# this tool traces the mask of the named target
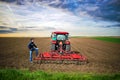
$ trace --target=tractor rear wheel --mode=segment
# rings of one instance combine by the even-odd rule
[[[55,44],[51,44],[51,50],[54,51],[55,49]]]
[[[66,51],[70,51],[71,50],[71,46],[70,45],[66,45]]]

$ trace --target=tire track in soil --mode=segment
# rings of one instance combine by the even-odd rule
[[[108,56],[113,58],[114,57],[115,60],[117,56],[118,59],[120,56],[117,55],[116,57],[116,55],[112,56],[109,56],[114,54],[112,53],[116,54],[119,54],[120,52],[119,48],[120,46],[118,45],[112,46],[111,48],[111,45],[106,45],[108,46],[104,45],[106,43],[99,45],[101,44],[95,44],[95,43],[94,41],[94,45],[92,41],[91,43],[89,39],[86,39],[88,40],[84,43],[79,41],[78,43],[78,40],[73,41],[77,43],[73,43],[74,46],[75,44],[77,48],[81,50],[83,50],[84,55],[85,54],[88,53],[87,56],[89,53],[89,57],[91,54],[91,57],[95,57],[93,59],[95,58],[96,60],[96,56],[101,57],[101,59],[105,60],[103,59],[109,59]],[[99,43],[101,42],[96,42]],[[105,47],[100,47],[103,46]],[[84,49],[81,49],[82,48]]]
[[[120,45],[118,44],[108,43],[100,41],[95,40],[88,38],[84,39],[86,38],[82,39],[84,38],[78,38],[80,39],[76,38],[78,39],[73,39],[72,38],[71,43],[73,43],[73,48],[80,51],[82,54],[87,56],[90,62],[89,64],[89,66],[90,64],[89,69],[92,68],[96,69],[96,71],[98,70],[99,72],[116,71],[117,73],[117,70],[120,71],[119,67],[120,65],[118,62],[120,61],[119,56],[120,58],[120,52],[119,48],[120,50]],[[74,48],[75,45],[78,49]],[[102,68],[103,70],[100,69]],[[86,65],[85,67],[87,67]],[[102,71],[99,71],[100,70]]]

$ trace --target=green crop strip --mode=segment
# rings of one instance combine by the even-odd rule
[[[93,37],[93,39],[105,41],[110,42],[116,43],[120,43],[120,38],[107,37]]]
[[[85,74],[76,73],[72,74],[74,73],[68,73],[57,72],[49,73],[51,72],[46,73],[48,72],[39,71],[31,72],[27,70],[23,70],[11,69],[0,69],[0,80],[120,80],[120,73],[116,74],[87,74],[83,73]]]

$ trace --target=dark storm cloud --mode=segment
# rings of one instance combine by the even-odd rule
[[[90,12],[89,10],[90,15],[92,15],[96,17],[101,17],[103,19],[107,20],[120,22],[120,1],[118,0],[109,0],[107,1],[99,6],[98,5],[99,9],[97,9],[97,10],[93,12],[92,11]]]
[[[0,1],[9,2],[13,2],[17,0],[0,0]]]
[[[17,31],[17,28],[13,28],[4,26],[0,26],[0,29],[9,29],[13,31]]]
[[[8,27],[0,26],[1,29],[7,28]]]
[[[67,10],[74,13],[75,14],[77,14],[81,12],[82,11],[88,12],[86,13],[89,14],[89,15],[94,17],[95,18],[101,19],[105,20],[116,21],[120,22],[120,15],[119,17],[120,13],[120,0],[0,0],[6,2],[11,2],[9,3],[14,2],[16,2],[16,4],[21,5],[26,5],[29,1],[29,3],[38,2],[43,4],[47,4],[52,7],[64,9],[68,9]],[[94,7],[98,7],[98,9],[94,10],[90,10]]]
[[[13,33],[13,31],[9,30],[0,30],[0,34],[9,33]]]
[[[117,25],[113,25],[103,26],[106,28],[120,28],[120,24],[115,24]]]
[[[2,26],[0,26],[0,33],[13,33],[17,31],[19,30],[17,28],[13,28]]]

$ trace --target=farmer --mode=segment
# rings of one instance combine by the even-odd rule
[[[34,39],[32,37],[30,40],[30,44],[29,42],[28,47],[30,51],[29,50],[30,57],[30,61],[32,64],[32,52],[35,51],[36,51],[36,57],[38,54],[38,49],[34,42]]]

